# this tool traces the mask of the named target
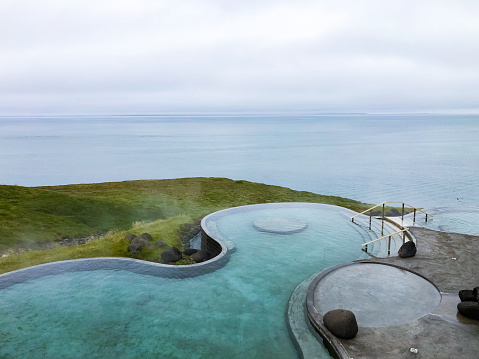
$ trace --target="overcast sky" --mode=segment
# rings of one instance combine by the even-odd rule
[[[103,113],[232,112],[279,111],[308,112],[382,112],[475,111],[479,110],[479,1],[475,0],[381,0],[252,1],[246,0],[0,0],[0,114]]]

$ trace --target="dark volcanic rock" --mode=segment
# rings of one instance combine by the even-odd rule
[[[203,251],[197,251],[197,252],[191,255],[192,259],[197,263],[203,262],[209,258],[209,254],[207,252]]]
[[[479,320],[479,303],[477,302],[470,301],[466,301],[458,304],[457,307],[458,311],[463,315],[467,317],[472,319]]]
[[[415,256],[416,252],[417,252],[415,244],[413,241],[406,241],[400,248],[398,251],[398,256],[402,258],[407,258]]]
[[[153,240],[152,236],[148,233],[144,233],[140,236],[146,240],[152,242],[150,241],[154,241]]]
[[[380,216],[383,214],[381,213],[383,212],[379,211],[375,210],[377,211],[371,211],[370,216]]]
[[[133,254],[135,254],[139,253],[142,249],[143,248],[140,244],[136,242],[137,243],[132,242],[128,247],[128,251]]]
[[[166,247],[167,245],[166,243],[161,240],[157,240],[155,243],[155,247],[159,248]]]
[[[176,262],[182,258],[182,255],[179,249],[175,247],[170,247],[166,249],[161,253],[161,258],[164,264],[165,263],[169,263]]]
[[[332,334],[339,338],[346,339],[352,338],[356,335],[358,331],[358,327],[356,319],[354,313],[348,310],[340,309],[336,309],[328,312],[324,315],[323,320],[326,327]]]
[[[148,240],[147,240],[142,237],[135,237],[131,242],[131,244],[138,244],[142,247],[149,248],[149,249],[153,248],[152,242],[151,244]]]
[[[473,292],[473,290],[460,290],[459,293],[459,295],[461,302],[470,301],[477,301],[475,296]]]
[[[136,239],[136,235],[131,233],[127,233],[125,236],[125,239],[129,241],[130,243],[135,237]]]
[[[186,248],[184,252],[186,256],[187,255],[190,256],[196,253],[197,252],[199,251],[197,249],[189,248],[187,250]]]

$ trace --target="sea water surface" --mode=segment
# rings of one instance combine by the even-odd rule
[[[237,116],[233,117],[183,116],[137,116],[18,118],[0,118],[0,184],[31,186],[130,180],[206,176],[249,180],[376,203],[386,200],[401,200],[424,209],[436,216],[427,223],[431,228],[478,234],[479,124],[479,116],[424,115],[406,116],[355,115],[351,116]],[[295,357],[296,352],[288,335],[284,316],[289,295],[298,283],[315,272],[338,263],[358,259],[359,245],[341,245],[339,251],[327,250],[317,243],[317,237],[345,239],[357,238],[347,217],[329,218],[330,211],[314,216],[323,222],[312,238],[302,238],[302,234],[281,238],[252,234],[251,217],[226,217],[217,225],[233,229],[225,236],[238,245],[226,266],[211,274],[176,280],[139,275],[122,271],[105,271],[66,273],[18,284],[0,291],[2,357],[167,357],[171,358],[234,357]]]
[[[379,203],[386,200],[397,200],[430,210],[444,219],[439,224],[437,218],[429,223],[432,228],[479,234],[479,229],[473,224],[479,221],[478,201],[479,193],[479,115],[344,115],[328,116],[280,115],[204,116],[134,116],[46,117],[0,117],[0,184],[14,184],[28,186],[205,176],[248,180],[330,195],[347,197],[369,203]]]

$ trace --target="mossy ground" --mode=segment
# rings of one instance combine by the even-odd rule
[[[306,202],[332,204],[358,211],[366,210],[370,205],[346,198],[322,195],[280,187],[245,181],[238,181],[222,178],[183,178],[167,180],[148,180],[42,187],[27,187],[0,185],[0,252],[8,255],[0,259],[0,273],[42,263],[69,259],[110,256],[132,257],[127,250],[128,244],[123,238],[128,231],[137,234],[149,232],[155,240],[160,239],[170,245],[182,249],[181,236],[188,235],[195,220],[220,209],[250,204],[276,202]],[[74,238],[99,233],[102,238],[91,241],[84,245],[65,247],[54,244],[56,239],[64,237]],[[150,260],[157,260],[161,254],[162,249],[142,250],[135,258]],[[32,250],[43,246],[53,248],[42,250]],[[189,259],[185,257],[184,262],[188,263]]]

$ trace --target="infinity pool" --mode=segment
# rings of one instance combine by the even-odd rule
[[[361,244],[366,238],[348,218],[353,212],[340,207],[315,204],[269,204],[234,208],[212,214],[205,219],[205,226],[228,244],[225,265],[213,272],[195,277],[178,276],[171,278],[140,274],[125,270],[95,270],[58,273],[8,286],[0,291],[0,358],[105,358],[109,357],[124,358],[296,358],[298,354],[289,336],[285,315],[288,300],[295,287],[308,276],[330,266],[358,259],[361,255]],[[254,221],[273,219],[280,217],[301,224],[301,230],[286,234],[282,234],[259,230],[254,226]],[[0,276],[0,284],[9,282],[17,274],[13,272]],[[36,271],[35,266],[26,271]],[[326,351],[320,355],[329,357]]]

